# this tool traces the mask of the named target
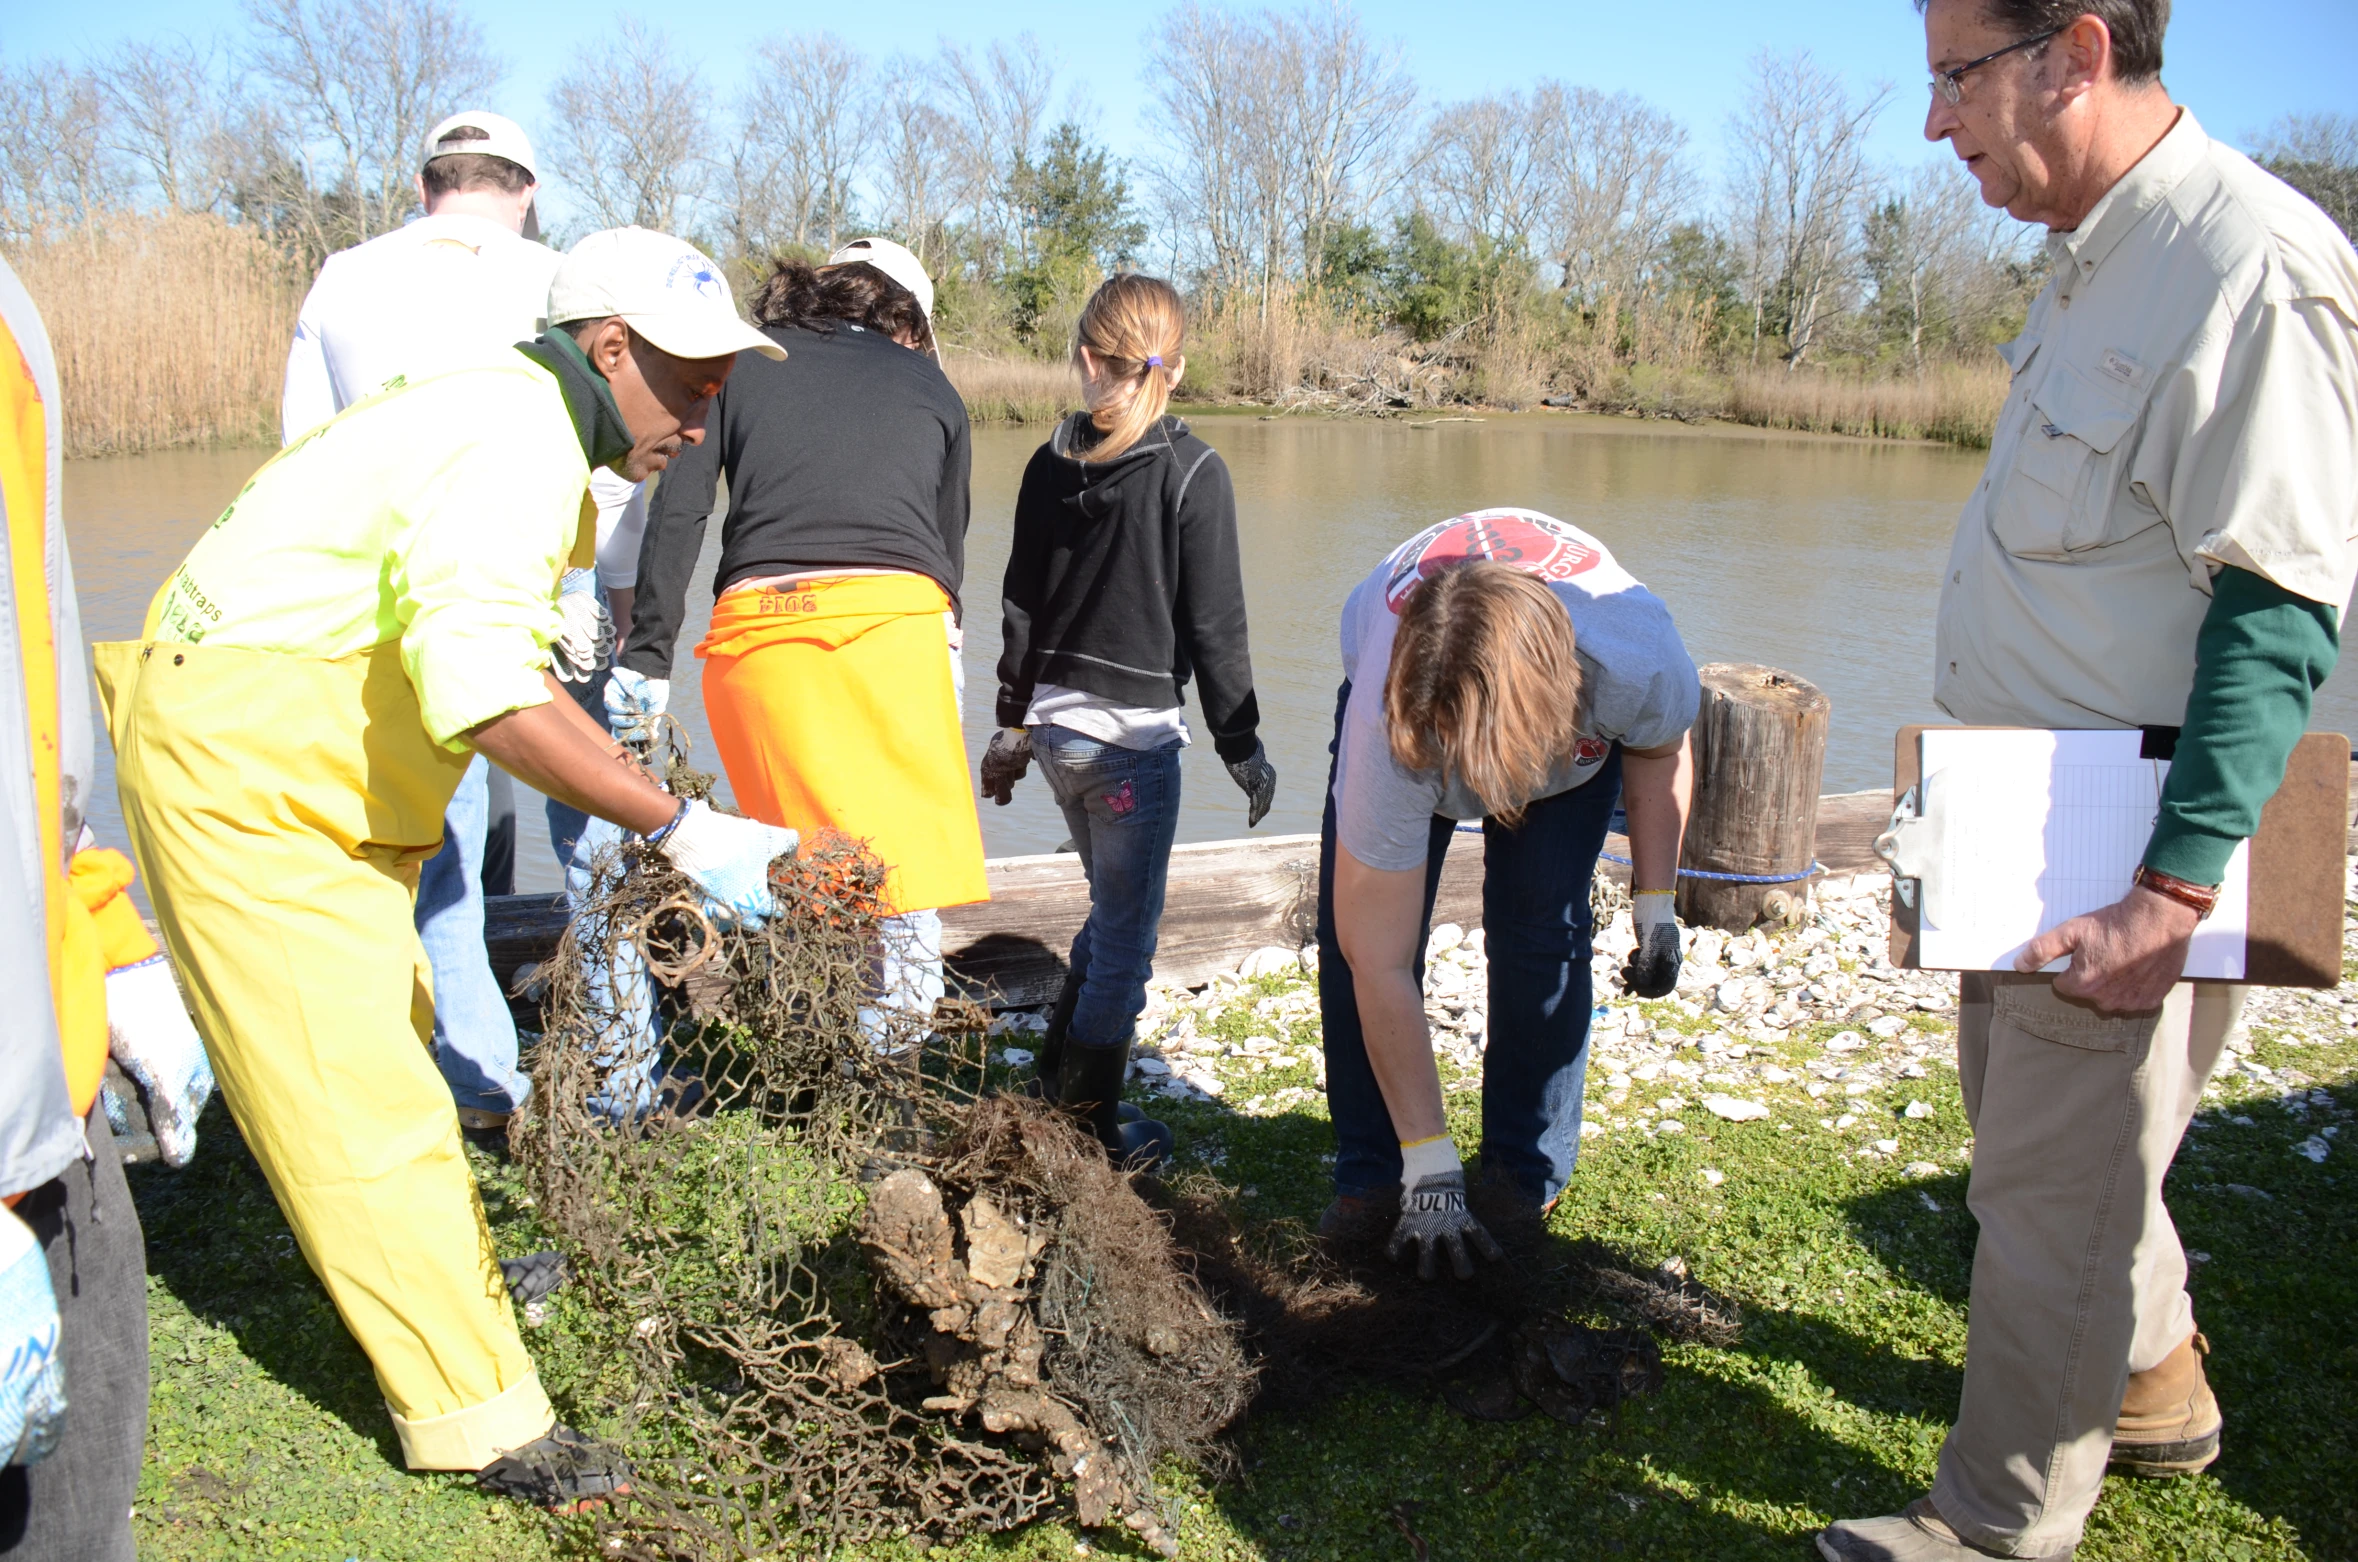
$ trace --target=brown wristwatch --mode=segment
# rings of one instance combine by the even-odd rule
[[[2133,884],[2194,909],[2200,920],[2208,917],[2215,908],[2219,894],[2219,885],[2201,886],[2140,864],[2133,875]]]

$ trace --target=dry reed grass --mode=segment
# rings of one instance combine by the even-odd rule
[[[57,356],[64,404],[67,454],[75,456],[126,453],[179,444],[274,440],[287,346],[302,296],[303,282],[259,234],[208,215],[117,214],[10,250],[8,257],[41,311]]]
[[[1863,376],[1802,370],[1745,370],[1732,377],[1723,415],[1737,421],[1769,427],[1887,437],[1941,440],[1967,446],[1986,447],[2010,385],[2002,364],[1939,363],[1914,376]]]
[[[946,352],[943,361],[944,370],[966,404],[971,418],[976,422],[1051,423],[1082,402],[1078,376],[1069,362],[975,356]]]

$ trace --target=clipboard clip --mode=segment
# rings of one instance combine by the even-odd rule
[[[1921,919],[1939,925],[1930,908],[1940,881],[1940,870],[1944,857],[1946,814],[1939,806],[1939,789],[1930,786],[1935,776],[1924,778],[1897,798],[1887,829],[1876,837],[1872,849],[1891,869],[1895,892],[1901,903],[1916,910]]]

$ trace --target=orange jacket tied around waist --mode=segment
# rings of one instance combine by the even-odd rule
[[[944,616],[950,601],[938,583],[916,574],[809,575],[723,594],[696,655],[705,661],[704,698],[715,741],[739,806],[753,817],[808,833],[829,829],[866,842],[887,868],[886,906],[896,914],[988,899],[978,820],[950,672]]]

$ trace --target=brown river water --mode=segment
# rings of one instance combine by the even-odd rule
[[[1669,604],[1696,661],[1760,661],[1800,674],[1827,692],[1834,710],[1824,789],[1836,792],[1889,784],[1894,729],[1938,716],[1929,699],[1937,586],[1957,510],[1980,471],[1982,454],[1941,447],[1568,415],[1527,415],[1415,427],[1404,423],[1212,416],[1196,424],[1234,473],[1263,739],[1281,778],[1275,806],[1256,834],[1317,830],[1339,666],[1335,621],[1344,596],[1396,542],[1435,519],[1498,504],[1536,508],[1589,529]],[[88,635],[94,640],[134,636],[150,596],[268,452],[245,447],[69,463],[65,511]],[[992,728],[999,637],[998,596],[1018,479],[1043,431],[989,426],[976,431],[968,561],[965,724],[970,758],[978,758]],[[1200,738],[1185,757],[1181,842],[1245,835],[1242,796]],[[992,856],[1054,850],[1066,837],[1062,820],[1034,774],[1007,808],[981,804],[985,847]],[[720,526],[712,525],[682,639],[672,702],[706,763],[713,763],[691,648],[705,633]],[[518,889],[560,887],[537,797],[521,797]],[[2320,694],[2313,726],[2358,731],[2358,673],[2341,671]],[[104,741],[94,826],[109,845],[123,840]]]

